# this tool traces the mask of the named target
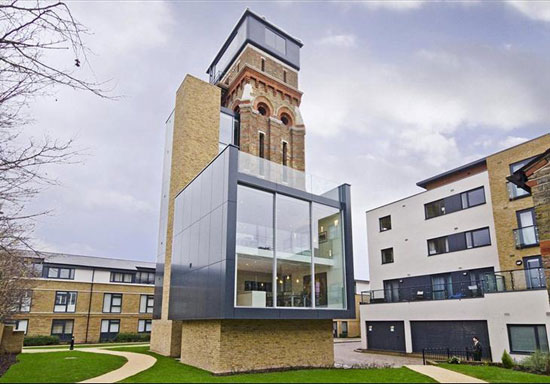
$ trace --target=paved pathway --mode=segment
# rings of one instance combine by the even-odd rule
[[[118,351],[102,348],[80,348],[76,351],[83,352],[98,353],[121,356],[127,359],[127,362],[121,367],[115,370],[100,376],[82,381],[82,383],[113,383],[127,378],[150,368],[156,363],[156,359],[149,355],[139,353]],[[48,349],[31,349],[22,351],[25,353],[37,353],[60,352],[67,352],[67,349],[56,349],[52,348]],[[120,348],[118,346],[111,348]]]
[[[355,350],[361,347],[360,341],[354,341],[352,342],[340,342],[334,344],[335,362],[335,366],[370,366],[374,365],[382,367],[387,366],[396,367],[400,367],[408,364],[413,365],[422,364],[422,359],[417,357],[366,352],[356,352]]]
[[[421,374],[428,376],[437,381],[441,383],[486,383],[485,381],[450,370],[435,366],[427,365],[406,365],[406,367]]]

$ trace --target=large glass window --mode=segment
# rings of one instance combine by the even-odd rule
[[[381,250],[382,262],[382,264],[393,263],[394,261],[393,248],[389,248]]]
[[[315,298],[315,306],[318,308],[334,308],[338,309],[345,308],[345,290],[344,255],[343,248],[341,215],[338,209],[331,207],[313,203],[312,208],[313,234],[313,247],[315,267],[315,284],[314,288]]]
[[[345,284],[345,270],[341,213],[339,209],[279,194],[275,194],[239,185],[237,203],[237,236],[236,240],[237,264],[235,306],[258,307],[329,308],[338,309],[345,308],[346,303]]]
[[[141,295],[140,298],[140,313],[153,313],[154,303],[154,296],[152,295]]]
[[[485,203],[485,196],[484,187],[480,187],[473,190],[468,191],[461,194],[462,209],[464,209],[480,205]]]
[[[43,278],[64,279],[74,279],[74,268],[67,268],[53,267],[47,266],[43,268]]]
[[[59,320],[57,319],[52,321],[52,325],[51,336],[57,336],[62,341],[67,341],[71,339],[73,331],[74,320]]]
[[[532,353],[538,350],[545,352],[549,352],[546,329],[545,325],[508,325],[508,329],[510,348],[511,353]]]
[[[466,244],[467,248],[472,248],[484,246],[491,244],[490,237],[490,233],[488,228],[484,228],[476,230],[465,232],[466,240]]]
[[[54,312],[75,312],[77,296],[77,292],[73,291],[72,292],[64,291],[57,291],[55,299]]]
[[[237,262],[236,306],[273,307],[273,207],[274,195],[269,193],[239,185],[238,190],[237,215],[237,233],[236,240]]]
[[[105,293],[104,295],[103,308],[103,312],[108,313],[119,313],[121,312],[122,302],[122,294],[117,294]]]
[[[448,240],[447,236],[428,240],[428,254],[430,255],[434,255],[448,252],[449,250]]]
[[[134,282],[135,275],[132,273],[112,272],[111,271],[111,276],[110,280],[111,282],[132,283]]]
[[[380,232],[391,230],[392,227],[391,222],[391,215],[390,215],[380,218],[379,219],[379,226]]]
[[[512,183],[508,183],[508,188],[509,196],[510,200],[512,200],[526,196],[530,195],[530,193]],[[510,173],[512,174],[524,166],[531,161],[534,157],[531,157],[515,163],[510,164],[509,169],[510,167]]]
[[[430,203],[425,204],[425,209],[426,219],[429,219],[435,217],[440,216],[445,214],[445,203],[443,199],[442,200],[438,200]]]

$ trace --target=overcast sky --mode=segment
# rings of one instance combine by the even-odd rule
[[[246,6],[303,40],[299,86],[304,93],[301,108],[306,126],[306,166],[309,173],[352,185],[355,262],[356,278],[368,278],[365,211],[420,191],[415,182],[550,131],[550,2],[365,2],[284,2],[160,2],[83,1],[70,3],[74,16],[92,31],[85,41],[94,53],[89,59],[96,79],[109,80],[120,100],[104,100],[79,92],[58,90],[54,97],[34,101],[29,109],[36,121],[27,131],[37,136],[47,133],[58,138],[76,138],[76,146],[85,152],[82,163],[48,170],[62,185],[50,188],[33,204],[32,209],[53,209],[52,214],[39,220],[34,235],[41,250],[154,261],[156,257],[159,218],[164,122],[173,108],[175,92],[187,72],[207,80],[205,71]]]

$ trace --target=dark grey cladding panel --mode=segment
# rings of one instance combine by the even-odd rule
[[[153,315],[153,319],[160,319],[162,310],[163,283],[164,279],[164,259],[162,259],[161,262],[157,262],[156,267],[155,277],[154,300]]]
[[[355,291],[354,266],[352,232],[352,219],[351,196],[351,187],[347,184],[339,186],[339,195],[342,206],[344,229],[345,272],[347,300],[347,312],[345,317],[338,317],[341,318],[355,318]]]

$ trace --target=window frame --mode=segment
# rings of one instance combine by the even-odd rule
[[[119,319],[101,319],[100,326],[100,335],[103,334],[116,334],[120,333],[121,320]],[[118,331],[116,332],[112,332],[111,329],[112,324],[118,324]],[[103,322],[107,322],[108,326],[108,332],[104,332],[102,331],[103,327]]]
[[[155,284],[155,272],[145,271],[137,271],[135,275],[135,283],[140,284],[146,284],[150,285],[151,284]],[[148,276],[146,282],[143,281],[145,280],[141,277],[145,274]],[[151,276],[152,274],[152,278],[151,280]]]
[[[381,249],[381,255],[382,265],[387,264],[395,263],[394,262],[394,254],[393,247],[388,247],[390,248]],[[391,250],[391,261],[384,261],[384,251],[389,251],[387,250]]]
[[[78,292],[76,291],[56,291],[54,299],[54,303],[53,312],[56,313],[72,313],[76,312],[76,308],[78,296]],[[67,296],[65,304],[61,304],[57,304],[57,299],[59,295],[63,296]],[[70,301],[72,294],[74,294],[74,310],[69,311],[68,309]],[[61,306],[62,306],[64,305],[65,309],[66,310],[56,310],[56,307]]]
[[[460,193],[461,202],[462,206],[462,210],[463,210],[479,206],[487,203],[484,185],[464,192]],[[483,202],[472,205],[470,203],[470,195],[468,194],[478,190],[482,190],[483,192]],[[466,198],[468,205],[467,207],[464,207],[463,202],[463,196],[466,196]]]
[[[16,312],[19,313],[27,313],[31,312],[32,302],[32,291],[27,291],[23,297],[18,301],[17,306]],[[27,308],[24,311],[23,308]],[[28,301],[28,303],[25,302]]]
[[[465,248],[451,250],[449,244],[449,240],[450,235],[441,236],[429,239],[427,239],[427,251],[428,257],[443,254],[456,252],[480,248],[492,245],[491,233],[490,226],[485,226],[487,227],[483,227],[457,233],[452,235],[458,235],[462,234],[464,238],[464,242]],[[446,239],[446,250],[443,252],[434,253],[430,254],[430,241],[438,240],[439,239]],[[486,229],[488,233],[489,243],[481,245],[474,245],[473,236],[474,232],[482,231]],[[472,246],[468,248],[468,235],[471,235],[471,240]]]
[[[19,323],[24,321],[25,323],[26,321],[26,326],[24,331],[24,335],[27,335],[29,324],[29,319],[16,319],[14,322],[14,330],[17,331],[21,331],[17,328],[19,328]]]
[[[138,333],[143,333],[147,334],[151,333],[152,327],[152,319],[138,319]],[[148,332],[147,329],[147,324],[150,324],[150,329]],[[141,324],[143,321],[143,330],[140,330]]]
[[[379,232],[385,232],[391,230],[392,228],[391,214],[379,218]],[[389,228],[382,228],[382,220],[388,218],[389,218]]]
[[[123,294],[121,293],[110,293],[106,292],[108,293],[104,293],[103,300],[102,313],[122,313],[123,298]],[[109,307],[109,311],[105,311],[105,302],[107,295],[110,295]],[[117,305],[113,306],[113,298],[115,297],[120,297],[120,305]],[[118,312],[113,311],[113,307],[117,308],[118,306],[119,310]]]
[[[431,256],[432,256],[449,253],[448,235],[444,235],[446,236],[440,236],[435,238],[427,239],[427,248],[429,258]],[[434,253],[430,253],[430,245],[429,247],[430,241],[440,240],[438,239],[444,239],[445,241],[445,251],[441,252]]]
[[[48,279],[74,280],[75,270],[75,268],[68,267],[54,266],[53,266],[48,265],[43,267],[42,277]],[[61,277],[61,271],[64,270],[69,270],[69,277]],[[56,276],[50,276],[50,270],[52,270],[53,269],[57,269],[57,271]]]
[[[140,297],[140,302],[139,313],[144,313],[142,314],[148,313],[146,314],[153,313],[154,307],[154,295],[145,294],[141,294]],[[145,297],[145,311],[142,311],[142,302]],[[149,306],[149,300],[153,300],[153,305]]]
[[[50,336],[58,336],[68,335],[72,336],[74,333],[74,319],[52,319]],[[53,333],[53,330],[56,323],[63,323],[63,332],[61,333]],[[71,333],[67,333],[66,330],[68,321],[72,323],[72,329]],[[62,339],[62,337],[59,338]]]
[[[265,133],[261,131],[259,131],[258,134],[258,157],[263,159],[267,158],[265,156]]]
[[[484,185],[478,187],[467,190],[456,194],[450,195],[446,197],[434,200],[424,204],[425,220],[428,220],[443,216],[468,209],[483,205],[487,203],[487,198],[485,189]],[[448,198],[459,196],[461,209],[453,210],[450,212],[447,211],[445,205],[445,199]],[[484,199],[482,203],[471,205],[469,203],[469,193],[482,189],[483,191],[483,195]],[[428,206],[440,202],[443,204],[442,209],[443,213],[434,216],[428,217]],[[468,202],[468,206],[464,208],[463,202],[463,198],[464,194],[466,197],[466,201]]]
[[[110,282],[114,283],[125,284],[130,284],[135,283],[136,277],[136,273],[130,272],[115,271],[111,271],[110,276]],[[117,275],[121,275],[122,276],[122,280],[120,281],[115,279],[116,274]],[[126,280],[126,276],[131,276],[131,277],[130,281],[124,281]]]
[[[466,250],[478,248],[492,245],[490,232],[490,228],[488,227],[482,227],[484,228],[479,228],[474,230],[466,231],[464,233],[465,238],[466,242]],[[488,233],[489,243],[487,244],[479,245],[475,245],[474,242],[474,238],[473,234],[474,232],[485,231],[486,229]],[[471,237],[472,246],[468,248],[468,235],[472,236]]]
[[[545,324],[507,324],[507,329],[509,349],[511,354],[525,355],[529,355],[535,352],[515,351],[513,348],[511,334],[511,328],[516,327],[521,327],[525,328],[530,327],[534,329],[535,340],[536,348],[535,350],[540,350],[543,352],[549,353],[549,350],[543,351],[540,348],[540,336],[538,331],[538,327],[544,327],[546,334],[546,339],[547,337],[546,344],[550,347],[550,343],[548,340],[548,332]]]
[[[518,164],[523,163],[518,169],[520,169],[536,157],[537,156],[531,156],[533,157],[526,158],[509,164],[509,171],[511,176],[514,172],[513,167]],[[509,198],[509,201],[513,201],[528,197],[528,196],[532,196],[532,194],[519,187],[514,184],[512,184],[514,189],[520,190],[525,192],[525,193],[515,197],[511,198]]]

